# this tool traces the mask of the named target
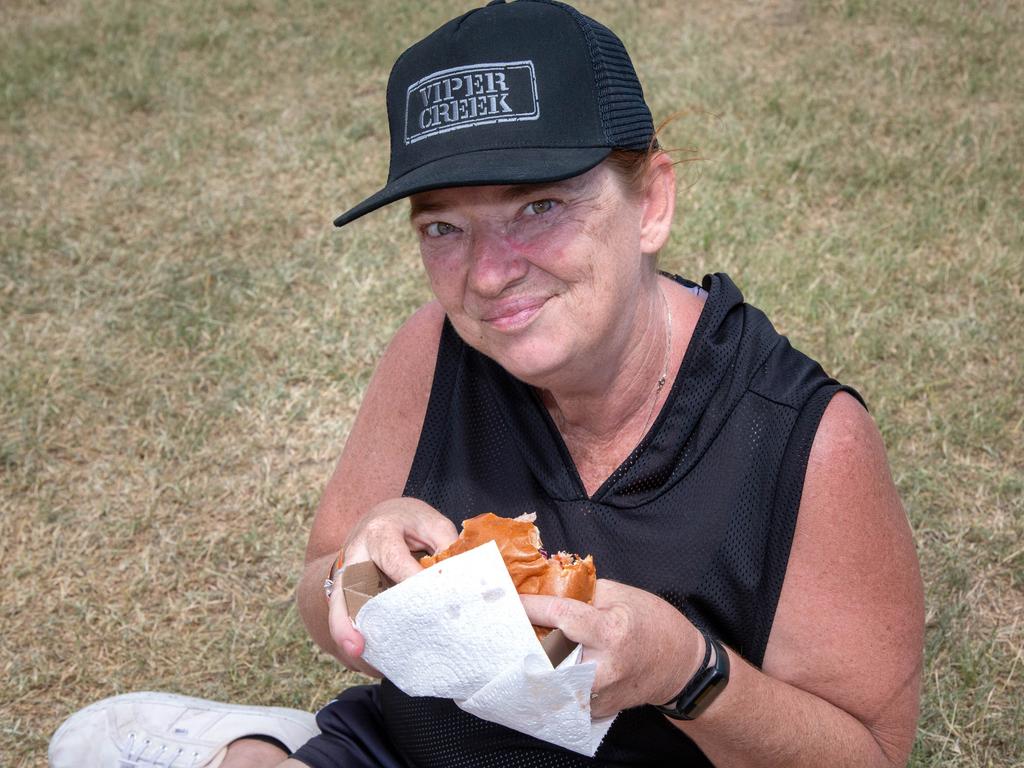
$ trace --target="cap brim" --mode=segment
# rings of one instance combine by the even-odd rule
[[[607,147],[587,148],[507,148],[477,151],[440,159],[419,167],[392,181],[379,191],[336,218],[333,225],[340,227],[387,204],[416,193],[434,189],[464,186],[501,185],[554,182],[581,174],[593,168],[613,151]]]

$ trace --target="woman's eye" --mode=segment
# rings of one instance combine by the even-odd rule
[[[525,210],[528,215],[540,215],[549,212],[555,204],[553,200],[547,199],[532,202],[527,205]]]
[[[445,222],[432,222],[425,227],[424,230],[425,234],[429,237],[440,237],[451,233],[457,230],[455,226]]]

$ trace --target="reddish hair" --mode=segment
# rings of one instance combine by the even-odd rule
[[[614,149],[604,161],[628,193],[640,197],[645,191],[645,180],[648,169],[653,158],[662,153],[682,152],[689,156],[675,161],[672,165],[699,160],[695,148],[677,149],[661,149],[657,136],[667,125],[684,113],[678,112],[671,115],[657,126],[648,149],[641,150]]]
[[[614,174],[624,189],[630,194],[637,197],[641,196],[645,190],[645,178],[652,159],[661,151],[656,142],[647,150],[634,150],[616,149],[611,152],[604,162]]]

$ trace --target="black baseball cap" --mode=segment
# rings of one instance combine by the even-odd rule
[[[387,90],[391,153],[387,185],[334,220],[339,227],[393,201],[426,190],[458,186],[552,182],[578,175],[596,166],[616,148],[645,151],[655,145],[652,119],[629,55],[617,35],[567,4],[550,0],[495,1],[452,20],[404,52],[393,66]]]

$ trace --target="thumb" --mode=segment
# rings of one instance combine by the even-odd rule
[[[529,619],[533,625],[561,629],[567,638],[575,642],[583,642],[588,635],[597,610],[586,603],[574,599],[544,595],[521,595],[520,598]]]
[[[355,627],[346,605],[343,588],[334,589],[331,595],[328,618],[328,622],[331,635],[335,642],[344,653],[353,658],[358,658],[363,652],[365,645],[364,638]]]

